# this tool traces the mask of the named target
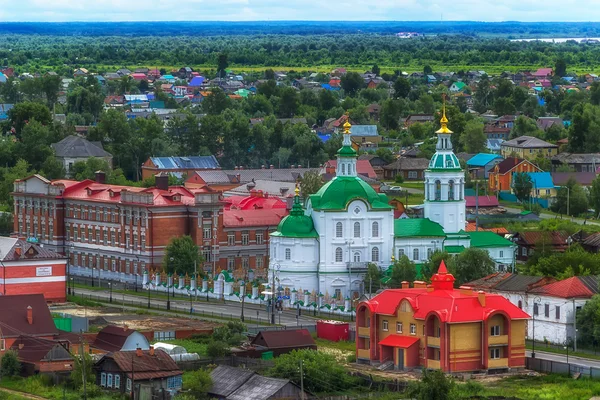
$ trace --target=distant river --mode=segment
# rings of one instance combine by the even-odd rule
[[[587,41],[593,41],[600,42],[600,38],[596,37],[594,38],[544,38],[522,39],[513,39],[510,41],[523,41],[527,42],[536,41],[548,42],[553,43],[551,42],[558,43],[563,43],[570,40],[578,42]]]

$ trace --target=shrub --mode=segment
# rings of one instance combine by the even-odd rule
[[[21,370],[21,365],[18,360],[16,352],[8,350],[4,355],[1,360],[0,366],[1,370],[3,376],[15,376],[19,374]]]
[[[188,371],[183,374],[183,389],[187,391],[188,389],[193,399],[197,399],[201,398],[206,395],[212,384],[212,380],[210,374],[207,370],[200,369],[193,371]]]
[[[400,183],[398,184],[404,183],[404,179],[402,175],[401,174],[397,174],[395,177],[395,183]]]
[[[455,386],[454,382],[451,378],[447,378],[444,373],[438,370],[432,371],[424,370],[423,375],[421,380],[411,384],[409,391],[410,396],[419,400],[451,400],[451,392]]]
[[[231,353],[228,345],[220,341],[214,340],[208,344],[207,349],[207,355],[212,358],[216,358],[225,356]]]
[[[350,363],[355,363],[356,361],[356,354],[351,354],[347,356],[347,362]]]

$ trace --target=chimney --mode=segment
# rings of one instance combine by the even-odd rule
[[[411,286],[410,285],[408,281],[402,281],[401,284],[401,288],[403,289],[407,289]]]
[[[272,164],[268,167],[270,167],[270,169],[274,169],[274,165]]]
[[[137,349],[136,347],[136,356],[138,357],[142,357],[143,355],[142,349],[138,347]]]
[[[427,286],[427,284],[423,281],[414,281],[413,284],[413,288],[426,288]]]
[[[95,172],[95,181],[100,184],[104,184],[106,179],[106,173],[103,171],[99,170]]]
[[[427,292],[433,292],[434,290],[434,289],[433,285],[430,284],[426,286],[427,288]]]
[[[167,191],[168,189],[168,180],[169,176],[166,172],[162,172],[156,175],[155,176],[155,187],[158,189]]]
[[[127,331],[128,330],[128,326],[126,325],[124,325],[123,328],[124,331]]]
[[[33,324],[33,313],[32,308],[33,307],[29,306],[27,308],[27,320],[30,326],[31,325]]]
[[[238,166],[236,166],[235,165],[234,170],[238,170]]]
[[[460,293],[463,294],[467,295],[471,295],[473,292],[472,288],[469,286],[460,286],[459,289]]]
[[[261,165],[261,169],[265,169],[266,168],[265,165]]]
[[[154,348],[155,347],[151,346],[149,348],[149,353],[152,357],[153,356],[155,355]]]
[[[482,307],[484,307],[486,306],[486,302],[485,293],[481,290],[477,292],[479,302]]]

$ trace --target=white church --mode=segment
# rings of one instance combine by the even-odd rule
[[[451,253],[459,253],[468,247],[486,248],[500,269],[513,263],[514,247],[512,243],[492,232],[465,232],[466,215],[464,193],[465,175],[452,149],[451,135],[444,109],[435,152],[425,173],[424,219],[394,219],[393,208],[389,205],[387,196],[377,192],[356,173],[357,154],[352,146],[350,138],[351,125],[347,122],[343,126],[343,145],[336,155],[338,159],[336,177],[323,186],[316,194],[310,195],[303,208],[297,190],[291,213],[282,220],[270,241],[269,280],[275,276],[275,286],[289,292],[313,293],[339,300],[356,298],[365,291],[363,279],[369,263],[375,264],[383,271],[389,267],[392,257],[408,256],[418,266],[424,263],[434,251],[443,249]]]

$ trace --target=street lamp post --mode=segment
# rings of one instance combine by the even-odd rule
[[[193,300],[192,294],[188,289],[188,294],[190,301],[190,315],[194,314],[193,313],[193,304],[192,300]]]
[[[167,294],[168,298],[167,303],[167,310],[170,310],[170,290],[168,286],[168,283],[167,286]]]
[[[108,282],[110,296],[109,298],[109,302],[112,303],[112,283],[110,282]]]
[[[74,284],[74,280],[72,277],[70,278],[72,290],[72,295],[75,296],[75,289]]]
[[[240,318],[241,322],[244,322],[244,313],[245,295],[246,297],[245,288],[245,282],[243,279],[240,283],[240,288],[244,286],[244,292],[243,294],[241,289],[240,289],[241,299],[241,313]]]
[[[70,280],[70,267],[71,261],[70,256],[71,258],[71,252],[69,247],[66,251],[67,255],[67,294],[70,295],[71,295],[71,289],[69,284]]]
[[[538,311],[539,313],[539,308],[537,305],[538,302],[542,302],[540,297],[535,297],[533,300],[533,335],[532,340],[533,338],[532,351],[532,358],[535,358],[535,318]]]

